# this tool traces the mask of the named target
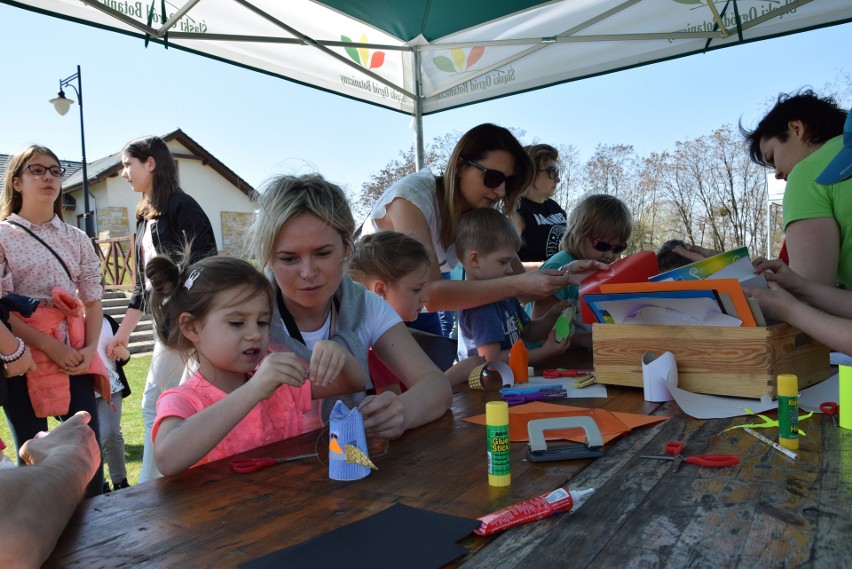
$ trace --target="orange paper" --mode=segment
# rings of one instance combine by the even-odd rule
[[[602,409],[561,405],[537,401],[509,407],[510,435],[510,442],[528,442],[528,422],[537,419],[571,416],[590,416],[598,426],[605,444],[613,440],[635,428],[661,422],[669,418],[655,416],[609,411]],[[545,440],[565,440],[585,443],[586,439],[583,428],[545,431]],[[463,419],[476,424],[485,425],[485,414]]]

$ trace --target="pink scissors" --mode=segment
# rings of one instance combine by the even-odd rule
[[[254,472],[262,469],[282,463],[290,462],[318,456],[317,453],[282,458],[258,458],[236,459],[230,461],[230,467],[233,472],[243,474]]]
[[[684,448],[684,444],[680,442],[670,442],[665,445],[665,450],[668,454],[674,456],[658,456],[644,455],[639,458],[645,458],[674,461],[671,471],[676,472],[679,468],[682,462],[708,467],[720,467],[737,465],[740,461],[737,455],[724,454],[718,455],[702,455],[688,456],[684,457],[682,454]]]

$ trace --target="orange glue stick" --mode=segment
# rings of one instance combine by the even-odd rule
[[[509,364],[514,376],[514,383],[527,383],[529,379],[528,354],[526,346],[523,340],[519,338],[511,348]]]

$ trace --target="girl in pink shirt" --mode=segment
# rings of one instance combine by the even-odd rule
[[[228,257],[210,257],[183,268],[164,255],[149,260],[146,273],[152,284],[152,309],[158,335],[166,346],[197,360],[198,368],[189,380],[161,395],[157,403],[157,415],[153,429],[155,464],[164,475],[176,474],[193,466],[216,460],[304,433],[303,416],[311,408],[311,399],[328,397],[363,389],[364,385],[349,384],[341,375],[327,373],[328,362],[319,362],[319,369],[312,369],[292,352],[268,353],[270,319],[273,315],[273,291],[270,282],[248,262]]]

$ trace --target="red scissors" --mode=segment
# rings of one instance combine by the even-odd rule
[[[836,415],[839,414],[839,405],[834,402],[823,402],[818,408],[825,414],[831,416],[835,427],[837,427],[837,422]]]
[[[542,377],[546,379],[551,379],[565,377],[575,377],[594,374],[594,370],[586,369],[587,370],[577,369],[571,370],[558,368],[560,369],[547,369],[542,372]]]
[[[724,454],[718,455],[707,455],[683,456],[684,443],[679,442],[670,442],[665,445],[665,451],[672,456],[656,456],[644,455],[639,458],[645,458],[665,460],[670,460],[674,461],[671,471],[676,472],[679,468],[682,462],[708,467],[720,467],[737,465],[740,461],[737,455]]]
[[[290,462],[318,456],[317,453],[307,454],[284,458],[258,458],[236,459],[230,461],[230,467],[233,472],[243,474],[254,472],[262,469],[282,463]]]

